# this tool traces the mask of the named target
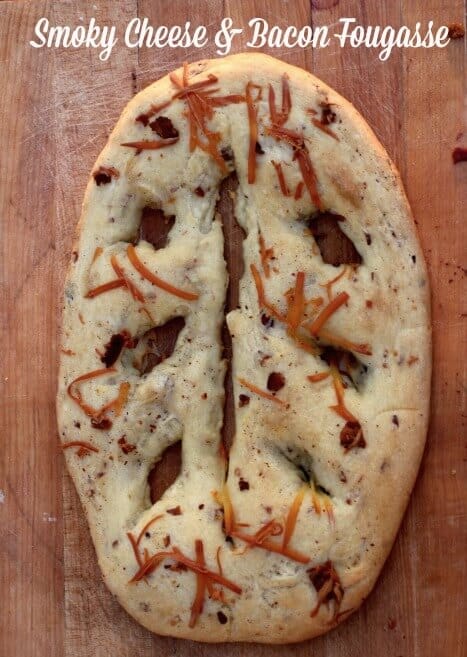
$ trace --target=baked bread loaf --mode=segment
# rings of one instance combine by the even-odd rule
[[[387,154],[354,107],[311,74],[264,55],[248,53],[187,65],[143,90],[129,102],[95,165],[86,192],[75,250],[66,283],[57,411],[60,435],[68,467],[85,509],[105,584],[134,618],[156,633],[203,641],[293,642],[322,634],[356,610],[372,588],[394,540],[417,473],[427,429],[431,356],[428,278],[401,181]],[[239,184],[230,188],[242,253],[228,265],[243,270],[236,298],[224,313],[229,274],[224,255],[223,218],[217,201],[220,186],[234,171]],[[153,504],[147,479],[155,465],[174,444],[182,444],[182,465],[175,482]],[[226,388],[236,430],[231,446],[221,440]],[[231,372],[227,373],[225,319],[232,342]],[[233,237],[224,225],[227,243]]]

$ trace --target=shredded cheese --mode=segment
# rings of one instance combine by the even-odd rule
[[[134,268],[146,279],[154,285],[175,296],[190,301],[198,299],[199,295],[194,293],[189,292],[180,289],[172,285],[166,281],[160,278],[147,268],[138,257],[135,247],[130,243],[127,248],[127,255]]]

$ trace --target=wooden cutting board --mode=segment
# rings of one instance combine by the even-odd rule
[[[281,655],[328,657],[462,656],[466,582],[464,559],[466,541],[465,492],[465,344],[461,341],[465,310],[465,221],[467,164],[452,165],[453,146],[467,143],[461,122],[465,88],[465,40],[454,41],[446,49],[394,51],[388,62],[380,63],[376,52],[367,49],[275,50],[270,53],[312,71],[354,103],[376,132],[402,173],[429,265],[433,291],[434,363],[431,427],[419,478],[398,538],[374,592],[358,613],[330,634],[308,643],[283,647],[237,645],[209,646],[155,637],[132,621],[113,599],[101,581],[85,520],[58,448],[54,408],[59,316],[62,286],[85,185],[93,163],[121,111],[132,94],[182,62],[215,55],[213,45],[203,50],[127,50],[120,41],[108,62],[100,62],[96,50],[33,50],[28,44],[38,17],[47,16],[52,24],[77,25],[95,16],[99,24],[116,25],[121,35],[130,18],[147,16],[152,24],[206,23],[211,37],[225,14],[241,25],[256,15],[284,28],[289,24],[333,25],[342,16],[354,17],[363,24],[401,26],[432,20],[439,25],[463,20],[463,0],[382,0],[378,2],[350,0],[268,0],[142,0],[79,2],[0,2],[0,186],[2,236],[0,397],[1,411],[0,508],[0,580],[2,591],[0,622],[0,657],[133,657],[213,657],[221,652],[226,657]],[[237,39],[235,51],[245,49],[245,39]]]

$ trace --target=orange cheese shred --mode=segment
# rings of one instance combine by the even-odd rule
[[[189,627],[191,628],[195,627],[197,619],[203,611],[206,588],[208,581],[205,574],[201,571],[196,573],[196,594],[191,609],[191,614],[189,622]],[[195,549],[196,561],[202,570],[206,568],[204,553],[204,547],[202,541],[196,538],[195,543]]]
[[[111,257],[111,265],[119,280],[123,281],[128,290],[134,299],[141,302],[141,303],[145,303],[145,298],[138,288],[133,284],[131,280],[126,277],[124,271],[119,264],[116,258],[115,253]]]
[[[84,441],[70,441],[62,444],[61,447],[62,449],[66,449],[76,447],[80,448],[77,453],[80,457],[85,455],[85,453],[93,452],[98,453],[99,449],[88,442]]]
[[[285,524],[283,537],[282,548],[285,549],[290,541],[295,529],[297,519],[307,488],[306,486],[301,486],[294,499],[288,513]]]
[[[289,83],[289,78],[287,74],[283,74],[282,79],[282,105],[281,112],[278,112],[275,102],[275,92],[273,87],[270,83],[268,98],[269,108],[271,123],[282,127],[287,120],[288,120],[292,104]]]
[[[337,404],[330,407],[333,410],[344,419],[351,422],[359,422],[348,410],[345,405],[344,400],[344,387],[342,382],[342,378],[337,368],[332,365],[331,368],[331,372],[333,379],[333,383],[336,396],[337,400]]]
[[[344,276],[347,270],[347,266],[344,266],[343,270],[335,277],[327,282],[319,285],[324,288],[325,288],[328,296],[328,300],[331,301],[332,299],[332,286]]]
[[[142,262],[137,255],[135,247],[130,243],[127,248],[127,255],[134,268],[146,279],[156,286],[173,295],[183,299],[192,301],[198,299],[199,295],[194,293],[188,292],[180,289],[172,285],[166,281],[160,278],[148,269]]]
[[[120,145],[123,147],[127,147],[134,148],[138,150],[157,150],[174,144],[178,142],[179,137],[175,137],[162,140],[144,140],[132,142],[121,143]]]
[[[291,193],[287,185],[281,163],[271,160],[271,162],[275,169],[279,183],[280,189],[283,196],[288,197],[292,194]]]
[[[300,271],[296,273],[295,287],[292,294],[288,297],[291,301],[289,305],[286,321],[291,332],[294,333],[297,331],[302,316],[305,308],[304,287],[305,276],[304,272]]]
[[[310,382],[314,383],[319,382],[324,380],[330,376],[331,372],[328,370],[329,371],[322,372],[312,375],[308,375],[307,378]]]
[[[260,254],[263,271],[267,279],[270,277],[270,269],[269,262],[274,256],[274,251],[272,247],[266,248],[264,238],[261,232],[259,234],[259,240]]]
[[[122,287],[126,287],[126,281],[122,278],[123,279],[118,279],[110,281],[97,287],[90,290],[86,293],[85,298],[93,298],[108,291]]]
[[[323,210],[324,207],[318,192],[318,184],[317,177],[308,152],[303,135],[276,124],[273,124],[266,129],[267,133],[274,137],[280,141],[284,141],[294,148],[294,160],[298,161],[299,166],[303,181],[307,189],[314,204],[319,210]]]
[[[162,551],[157,553],[146,559],[143,565],[131,579],[129,583],[137,582],[153,572],[160,564],[164,560],[168,558],[182,564],[194,572],[203,574],[209,579],[240,595],[243,589],[230,580],[223,576],[210,570],[205,566],[185,556],[176,546],[170,551]]]
[[[345,292],[341,292],[328,304],[308,327],[309,330],[312,335],[317,336],[319,333],[322,327],[328,320],[342,305],[346,303],[349,298],[349,294]]]
[[[317,119],[316,118],[312,118],[312,122],[314,126],[321,130],[323,132],[337,141],[339,141],[339,139],[335,133],[328,126]]]
[[[247,179],[249,184],[255,183],[256,177],[256,144],[258,136],[257,111],[254,101],[252,91],[254,89],[261,89],[249,81],[246,86],[245,98],[246,98],[247,111],[249,128],[249,141],[248,164],[248,175]]]
[[[303,181],[301,181],[297,184],[294,195],[294,199],[297,200],[301,199],[301,198],[303,194],[304,186],[305,186]]]
[[[91,264],[93,264],[102,253],[103,252],[103,248],[101,246],[97,246],[95,250],[93,256]]]
[[[92,371],[79,376],[70,383],[67,388],[67,393],[84,412],[90,417],[98,417],[101,413],[101,409],[96,409],[89,405],[83,402],[80,390],[76,388],[77,384],[87,380],[103,376],[116,371],[112,366],[111,368],[104,368]]]
[[[275,306],[267,301],[265,295],[263,283],[260,275],[255,265],[251,263],[250,268],[255,284],[257,292],[259,306],[266,310],[273,317],[280,321],[285,322],[286,320],[285,316],[280,313],[275,307]]]
[[[277,404],[282,406],[286,406],[286,402],[281,399],[251,383],[243,378],[238,377],[238,380],[241,385],[257,395],[273,402]]]
[[[334,334],[324,329],[321,329],[319,335],[320,338],[333,345],[349,351],[353,351],[365,355],[372,355],[372,351],[371,346],[366,343],[356,343]]]

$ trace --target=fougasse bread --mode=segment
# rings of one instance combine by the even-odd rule
[[[57,410],[60,435],[67,464],[84,507],[106,586],[137,621],[155,633],[209,642],[238,641],[281,643],[304,640],[327,631],[355,611],[371,591],[393,542],[417,474],[427,428],[431,358],[429,290],[426,268],[400,178],[383,147],[352,105],[311,74],[262,54],[247,53],[187,65],[147,87],[129,102],[95,165],[86,192],[76,244],[66,283]],[[181,444],[182,463],[174,481],[153,504],[148,478],[156,463],[176,444]],[[230,188],[240,248],[235,258],[226,258],[233,230],[227,229],[218,199],[221,182],[235,175],[238,183]],[[234,435],[228,446],[222,439],[227,389]],[[238,292],[227,291],[231,267],[239,273]],[[232,342],[230,365],[225,356],[227,340]]]

